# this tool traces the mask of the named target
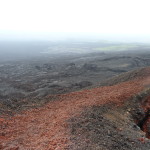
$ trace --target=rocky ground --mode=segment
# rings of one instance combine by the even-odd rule
[[[150,82],[150,68],[148,67],[119,76],[118,80],[117,84],[114,84],[114,79],[112,79],[112,85],[83,90],[59,95],[53,95],[46,97],[52,100],[43,107],[37,107],[29,110],[23,111],[13,116],[7,115],[2,115],[0,121],[0,128],[1,126],[0,135],[1,140],[0,148],[4,150],[25,150],[29,149],[46,150],[71,149],[80,150],[89,149],[108,150],[112,149],[125,150],[133,149],[138,150],[150,150],[149,131],[149,100],[150,92],[149,88]],[[124,82],[122,78],[127,78]],[[111,80],[107,83],[111,85]]]
[[[131,51],[116,51],[112,52],[90,51],[100,46],[90,43],[87,49],[87,43],[82,45],[77,43],[73,48],[77,49],[82,47],[82,53],[76,53],[68,52],[70,45],[64,44],[60,45],[53,43],[52,50],[62,49],[63,53],[56,53],[51,56],[47,54],[43,56],[37,56],[33,59],[28,59],[13,61],[1,61],[0,64],[0,149],[5,150],[65,150],[109,150],[113,149],[124,150],[150,150],[150,89],[150,52],[147,48],[141,47]],[[84,53],[84,48],[89,51]],[[66,47],[67,53],[63,52]],[[107,44],[103,46],[109,46]],[[20,48],[19,46],[18,53]]]
[[[34,104],[39,105],[44,104],[50,100],[46,98],[46,96],[56,94],[62,94],[87,88],[92,87],[105,85],[105,80],[115,76],[138,68],[145,67],[150,65],[150,51],[138,51],[137,49],[136,54],[134,51],[110,52],[105,53],[99,52],[88,53],[80,54],[65,54],[62,56],[58,56],[54,55],[53,58],[49,57],[41,58],[25,61],[17,61],[1,63],[0,68],[0,105],[2,105],[1,113],[8,108],[9,113],[11,110],[16,111],[28,108]],[[116,83],[115,80],[114,78],[114,83]],[[125,78],[122,79],[125,80]]]

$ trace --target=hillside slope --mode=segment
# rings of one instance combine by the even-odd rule
[[[49,98],[55,99],[42,107],[30,109],[22,112],[13,116],[5,115],[1,116],[0,121],[0,149],[7,150],[25,150],[29,149],[44,150],[55,150],[72,149],[79,150],[90,149],[107,150],[112,149],[125,150],[129,149],[146,150],[150,150],[149,132],[148,128],[149,124],[149,112],[150,90],[147,88],[150,84],[150,68],[144,68],[135,72],[131,72],[123,75],[122,80],[118,79],[112,86],[105,86],[61,95],[49,96]],[[134,75],[129,79],[126,77]]]

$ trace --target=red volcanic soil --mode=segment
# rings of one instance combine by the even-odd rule
[[[67,120],[75,116],[80,115],[83,110],[88,107],[95,106],[100,106],[111,102],[115,103],[119,105],[121,104],[136,94],[143,90],[145,85],[147,86],[150,85],[150,79],[149,75],[150,73],[150,69],[146,69],[146,73],[149,74],[145,77],[139,77],[134,80],[123,82],[113,86],[107,86],[74,92],[66,94],[56,96],[57,100],[49,102],[49,103],[42,107],[37,108],[28,110],[16,115],[12,117],[8,116],[1,116],[0,121],[0,149],[9,150],[57,150],[62,150],[66,148],[68,144],[72,144],[70,140],[71,134],[67,122]],[[141,73],[144,74],[144,72]]]

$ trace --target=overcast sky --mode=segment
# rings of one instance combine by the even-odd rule
[[[9,36],[11,34],[25,35],[35,35],[54,32],[61,33],[71,33],[75,32],[78,33],[105,34],[109,34],[116,35],[114,34],[138,35],[143,35],[150,36],[150,0],[0,0],[0,37]]]

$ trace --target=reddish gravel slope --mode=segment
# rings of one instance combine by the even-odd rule
[[[7,150],[53,150],[57,149],[58,150],[62,150],[66,148],[71,143],[70,139],[71,135],[67,122],[67,120],[74,116],[80,115],[83,109],[93,106],[100,106],[111,102],[116,103],[119,105],[127,100],[144,89],[145,87],[150,85],[150,68],[143,70],[141,75],[134,80],[123,82],[116,85],[103,87],[95,88],[88,90],[83,90],[78,92],[74,92],[62,95],[58,95],[55,101],[50,102],[44,106],[39,108],[29,110],[16,115],[12,117],[6,116],[1,116],[0,121],[0,128],[1,126],[0,135],[0,149]]]

